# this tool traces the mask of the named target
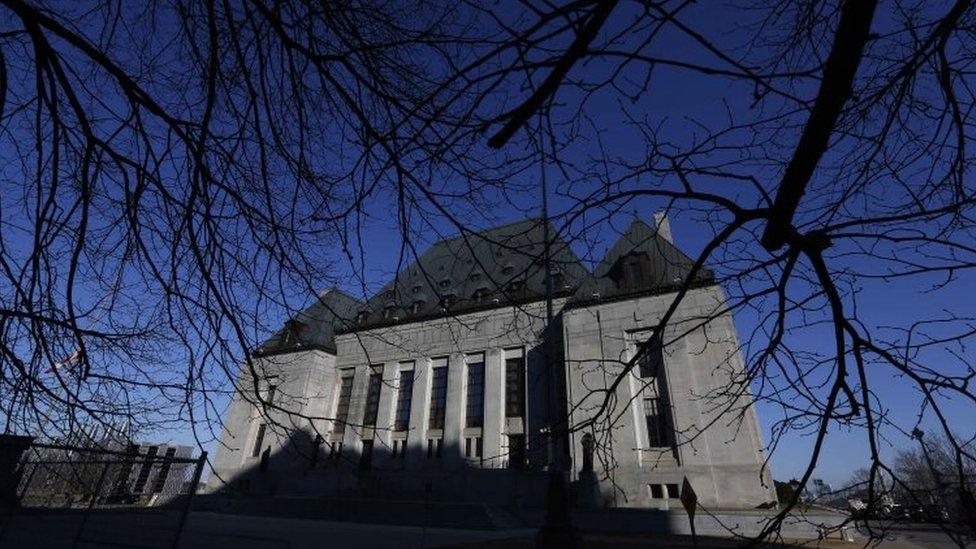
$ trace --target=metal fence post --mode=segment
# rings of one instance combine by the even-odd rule
[[[75,547],[80,540],[91,511],[94,506],[101,491],[101,488],[108,471],[110,463],[107,461],[103,467],[98,481],[91,497],[73,541],[72,547]]]
[[[172,547],[174,549],[178,547],[190,508],[193,496],[197,490],[202,473],[203,468],[206,462],[207,452],[203,451],[197,460],[193,476],[179,520],[176,533],[173,540]]]

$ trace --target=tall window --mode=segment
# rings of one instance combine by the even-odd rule
[[[448,371],[446,363],[446,359],[437,359],[434,364],[443,363],[443,366],[433,367],[432,372],[431,399],[430,404],[429,429],[443,429],[445,420],[446,410],[447,384]]]
[[[521,349],[515,350],[506,350],[506,361],[505,403],[506,417],[525,417],[525,362],[524,355]]]
[[[483,427],[484,413],[485,365],[483,354],[469,355],[467,367],[466,412],[465,426],[469,428]]]
[[[659,376],[663,361],[663,351],[660,337],[656,332],[650,339],[649,345],[637,363],[639,376],[643,379],[655,378]],[[647,340],[647,332],[637,336],[637,348]]]
[[[263,443],[265,437],[267,425],[265,423],[261,423],[258,428],[251,456],[256,457],[260,455],[262,449]]]
[[[413,369],[400,371],[397,395],[396,414],[394,424],[394,431],[407,431],[409,427],[411,411],[414,376]]]
[[[670,446],[670,431],[667,419],[667,414],[659,397],[648,397],[643,399],[644,412],[648,435],[648,443],[650,447],[663,447]]]
[[[377,418],[382,383],[383,369],[382,365],[374,365],[372,368],[372,373],[369,378],[364,414],[364,425],[371,426],[375,426]]]
[[[664,380],[664,372],[663,351],[660,334],[648,332],[642,332],[635,335],[634,353],[647,340],[648,345],[636,364],[641,386],[643,409],[649,447],[664,447],[671,446],[673,442],[672,425]]]
[[[340,389],[336,410],[335,419],[333,425],[333,433],[339,434],[344,432],[348,417],[349,407],[353,382],[353,375],[347,375],[341,378]]]

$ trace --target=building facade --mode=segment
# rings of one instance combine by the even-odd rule
[[[438,242],[365,304],[333,289],[258,349],[242,373],[239,392],[229,406],[211,484],[233,492],[452,500],[535,506],[543,502],[548,468],[567,469],[579,505],[664,508],[677,505],[678,487],[687,476],[703,505],[713,508],[753,508],[776,500],[764,459],[761,438],[741,364],[735,330],[722,293],[707,270],[692,276],[692,261],[674,246],[663,217],[654,228],[636,219],[591,272],[562,240],[552,240],[546,262],[544,224],[531,220]],[[693,283],[661,332],[658,327],[686,277]],[[552,314],[546,312],[547,284],[552,284]]]

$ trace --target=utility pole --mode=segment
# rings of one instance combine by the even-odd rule
[[[536,538],[536,546],[540,548],[575,548],[579,546],[579,540],[576,532],[571,523],[569,513],[569,493],[568,480],[561,449],[557,438],[555,402],[560,392],[557,368],[563,365],[556,365],[553,343],[555,332],[553,308],[553,287],[551,257],[551,241],[549,227],[548,198],[544,143],[539,147],[542,153],[541,180],[543,228],[544,247],[543,258],[545,273],[546,300],[545,351],[545,356],[548,379],[547,394],[548,440],[548,479],[545,521]]]

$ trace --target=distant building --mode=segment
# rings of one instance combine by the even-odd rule
[[[558,236],[551,244],[551,279],[555,299],[553,324],[546,326],[543,223],[531,220],[439,241],[365,304],[337,290],[330,290],[254,353],[258,388],[270,408],[263,414],[253,399],[238,394],[228,408],[210,485],[225,490],[264,493],[400,498],[434,497],[440,499],[528,505],[543,502],[549,463],[564,460],[577,494],[592,490],[596,506],[676,507],[681,481],[687,476],[705,507],[750,508],[776,501],[773,485],[764,463],[761,437],[747,387],[726,403],[741,412],[741,423],[717,418],[718,411],[700,396],[728,386],[743,372],[735,330],[722,293],[709,271],[701,271],[662,335],[653,333],[693,262],[673,245],[665,218],[656,229],[636,219],[591,272]],[[612,393],[610,412],[582,430],[566,434],[565,424],[583,425],[593,418],[610,384],[647,339],[650,349]],[[583,434],[593,435],[595,475],[583,475]],[[246,367],[241,374],[240,387],[252,388],[255,380]],[[287,415],[273,407],[296,411],[310,419]],[[714,315],[712,322],[697,325],[702,315]]]
[[[112,471],[113,482],[109,498],[127,501],[147,500],[162,495],[168,497],[186,493],[190,474],[195,466],[183,460],[191,458],[194,450],[191,446],[158,444],[134,444],[129,444],[125,453],[133,455],[132,459],[121,458],[119,465]]]
[[[811,482],[810,486],[804,490],[804,499],[811,501],[821,500],[832,496],[834,491],[831,485],[821,478],[813,478]]]
[[[183,493],[185,484],[194,466],[188,459],[192,457],[193,450],[190,446],[126,443],[112,432],[105,437],[91,437],[88,431],[82,436],[74,436],[64,442],[57,442],[49,446],[38,446],[25,455],[22,492],[25,503],[43,502],[50,506],[53,497],[69,501],[89,500],[94,494],[101,503],[156,503],[161,497],[165,499]]]

